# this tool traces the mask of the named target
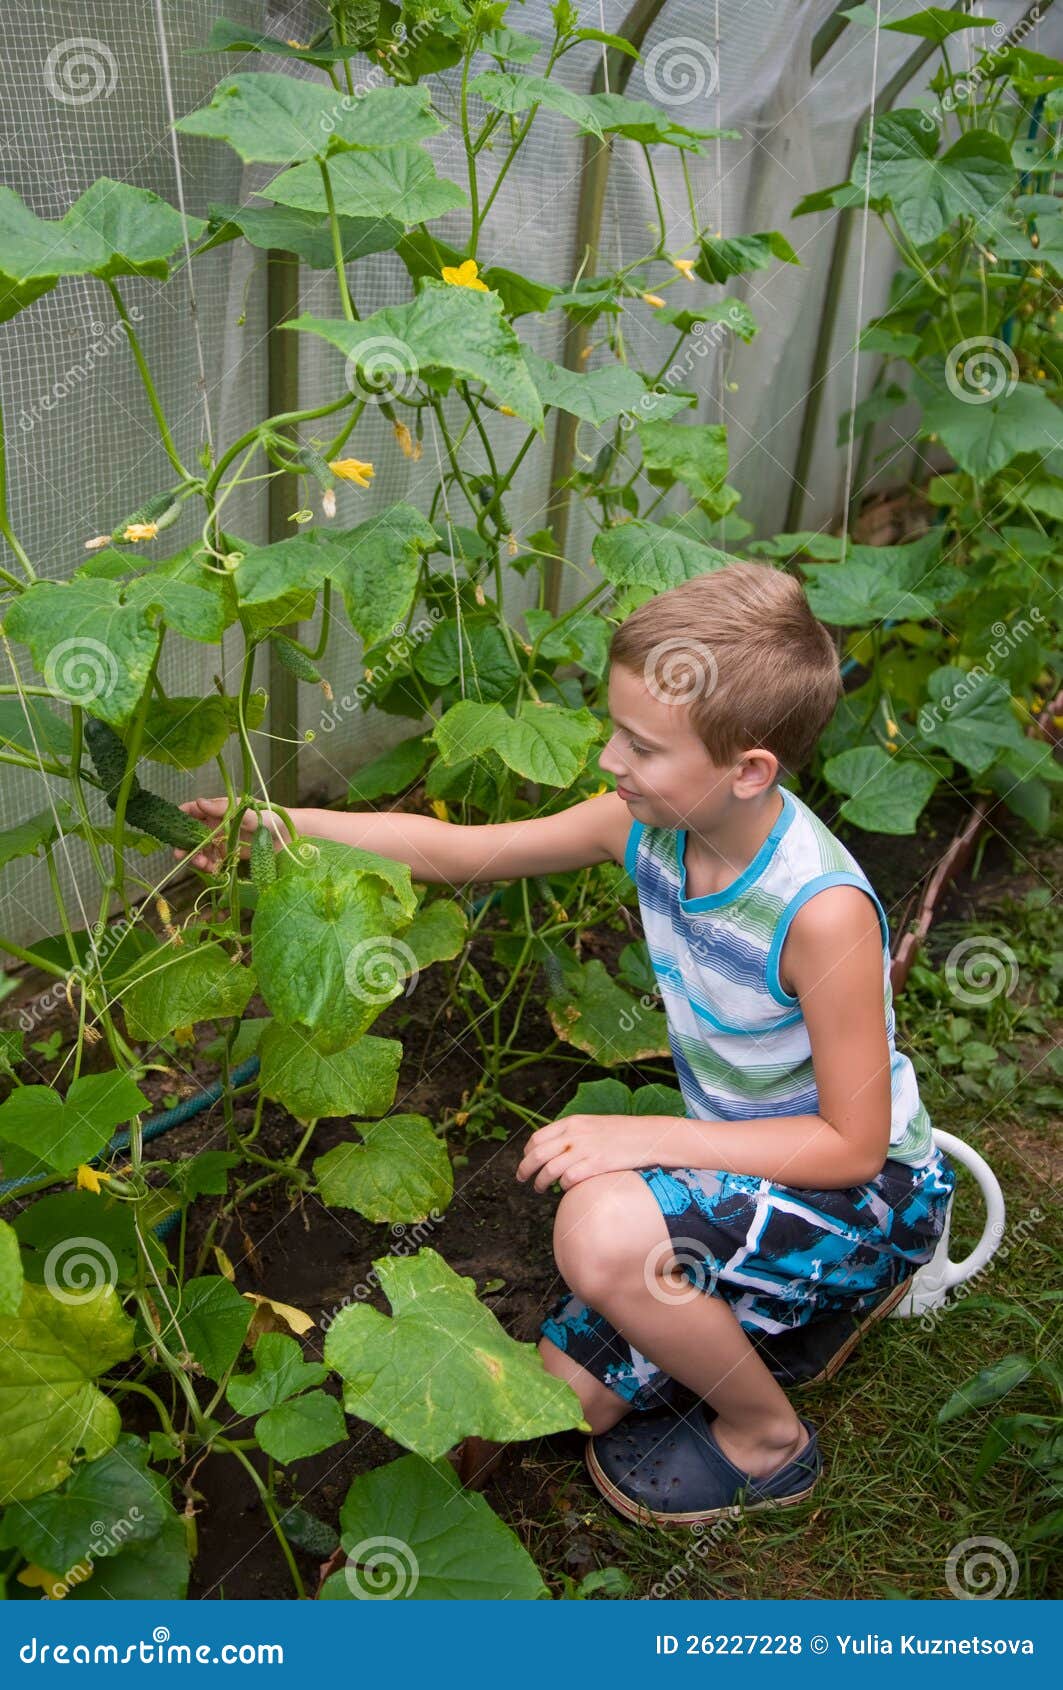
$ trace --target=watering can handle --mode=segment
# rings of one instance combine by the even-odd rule
[[[968,1169],[977,1181],[985,1204],[986,1214],[982,1233],[973,1250],[960,1262],[947,1261],[941,1283],[942,1291],[962,1283],[986,1266],[999,1246],[1005,1229],[1005,1203],[1000,1185],[991,1168],[980,1154],[955,1135],[935,1128],[933,1134],[935,1144],[948,1156]]]

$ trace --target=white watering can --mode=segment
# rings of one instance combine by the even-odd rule
[[[944,1305],[950,1290],[971,1278],[985,1267],[998,1249],[1004,1233],[1005,1205],[1000,1183],[985,1159],[962,1140],[947,1132],[933,1128],[933,1137],[937,1146],[955,1162],[964,1166],[974,1175],[985,1203],[985,1220],[980,1238],[972,1251],[961,1262],[953,1262],[949,1256],[950,1225],[954,1198],[950,1198],[942,1234],[932,1259],[918,1270],[912,1278],[906,1295],[891,1313],[891,1317],[913,1317]]]

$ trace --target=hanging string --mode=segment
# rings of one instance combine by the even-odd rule
[[[178,207],[182,215],[185,256],[185,270],[188,280],[190,314],[192,320],[207,439],[212,463],[215,457],[213,431],[207,386],[204,351],[202,341],[188,230],[183,176],[177,132],[175,128],[176,115],[167,41],[161,0],[154,0],[154,9],[174,165]]]
[[[867,163],[865,173],[863,215],[859,260],[847,441],[840,562],[845,565],[849,535],[849,514],[854,474],[856,418],[859,372],[859,342],[863,320],[863,309],[869,229],[870,181],[875,126],[881,17],[881,0],[875,0],[875,22],[871,78],[871,91],[865,147]]]

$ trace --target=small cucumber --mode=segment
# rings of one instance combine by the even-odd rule
[[[253,836],[250,848],[250,872],[253,883],[260,889],[270,885],[276,880],[276,866],[273,835],[267,826],[260,825]]]
[[[128,801],[125,818],[134,826],[163,843],[188,851],[197,849],[208,836],[208,830],[192,817],[171,802],[148,790],[141,788]]]
[[[284,666],[301,680],[311,683],[321,684],[322,677],[307,654],[298,646],[283,636],[275,635],[270,638],[271,645]]]

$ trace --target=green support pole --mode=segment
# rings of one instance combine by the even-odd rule
[[[276,332],[279,324],[298,313],[300,265],[290,254],[270,249],[267,256],[267,319],[268,392],[267,415],[298,409],[299,335]],[[283,737],[271,739],[269,747],[270,797],[287,808],[298,801],[298,770],[296,749],[289,743],[298,733],[298,678],[284,666],[270,647],[268,682],[270,732]],[[290,518],[298,507],[298,479],[285,473],[269,481],[268,534],[270,544],[292,533]],[[279,631],[298,639],[300,625],[294,624]]]

